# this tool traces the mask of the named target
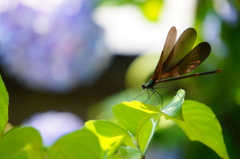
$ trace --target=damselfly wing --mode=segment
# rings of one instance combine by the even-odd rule
[[[192,49],[196,39],[197,35],[195,28],[189,28],[184,31],[176,42],[177,31],[175,27],[172,27],[168,34],[159,60],[152,77],[148,83],[142,85],[142,89],[151,89],[154,93],[154,86],[160,83],[181,79],[197,76],[223,72],[222,69],[217,70],[208,72],[198,73],[187,75],[185,75],[195,70],[209,55],[211,51],[211,47],[209,43],[205,42],[200,43]]]

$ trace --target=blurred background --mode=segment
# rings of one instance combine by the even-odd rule
[[[186,0],[182,1],[166,0],[51,0],[44,2],[38,0],[0,0],[0,72],[8,91],[10,97],[9,114],[9,122],[14,125],[30,125],[39,129],[43,136],[45,145],[52,144],[52,139],[60,135],[80,128],[87,119],[112,119],[111,107],[120,102],[132,100],[141,93],[141,84],[147,81],[158,61],[167,33],[172,26],[176,26],[179,36],[187,27],[193,27],[197,30],[198,36],[196,44],[202,41],[208,41],[212,47],[211,56],[194,72],[203,72],[223,68],[223,73],[175,81],[162,85],[175,91],[181,88],[186,91],[186,99],[199,101],[209,106],[216,115],[222,126],[225,142],[231,159],[240,158],[239,152],[240,148],[240,74],[239,70],[240,50],[240,2],[236,0]],[[189,141],[182,131],[172,123],[165,122],[156,133],[146,157],[153,159],[162,158],[166,159],[219,158],[213,151],[200,143]],[[175,95],[168,90],[160,89],[159,91],[163,96],[165,103]]]

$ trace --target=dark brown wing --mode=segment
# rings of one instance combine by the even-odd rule
[[[177,31],[175,27],[172,27],[169,31],[169,32],[166,39],[163,50],[157,65],[154,72],[152,79],[153,80],[160,80],[161,78],[162,72],[163,68],[162,70],[162,65],[164,62],[168,57],[175,44],[176,39]]]
[[[203,42],[199,44],[184,57],[174,66],[169,69],[164,71],[162,74],[161,79],[175,77],[183,75],[191,72],[195,69],[209,56],[211,49],[211,48],[210,44],[206,42]]]
[[[163,66],[163,72],[170,69],[171,68],[177,64],[192,48],[195,42],[197,35],[196,30],[192,28],[188,28],[183,32],[177,41],[175,45],[171,51],[171,52],[166,60],[164,61]]]

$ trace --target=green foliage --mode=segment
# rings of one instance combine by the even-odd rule
[[[85,127],[91,131],[99,138],[99,142],[101,146],[102,149],[106,152],[108,157],[112,156],[118,149],[120,145],[126,145],[130,146],[135,147],[135,146],[132,142],[131,136],[129,135],[127,131],[118,125],[112,122],[108,121],[99,120],[97,121],[90,121],[86,122]]]
[[[138,144],[141,151],[143,155],[144,154],[145,154],[148,143],[149,144],[150,140],[153,135],[156,125],[157,120],[154,120],[154,117],[160,113],[160,110],[153,106],[135,101],[131,102],[125,102],[121,104],[119,104],[113,107],[113,112],[115,116],[118,120],[124,127],[127,130],[136,138],[137,146]]]
[[[61,138],[48,149],[48,158],[51,159],[75,159],[84,158],[99,159],[104,158],[103,155],[103,151],[100,146],[98,138],[92,132],[87,129],[83,128],[83,129],[68,134]]]
[[[44,148],[40,135],[37,130],[30,127],[24,127],[14,128],[5,134],[1,133],[0,144],[0,159],[42,159],[46,158],[53,159],[77,159],[81,158],[102,159],[135,159],[144,158],[145,154],[150,142],[152,139],[156,128],[159,124],[160,117],[163,116],[167,119],[175,121],[180,128],[184,131],[191,140],[199,141],[206,145],[215,151],[221,158],[229,159],[224,142],[220,124],[219,123],[211,109],[205,105],[194,101],[186,101],[183,103],[185,95],[185,91],[179,90],[177,94],[170,103],[161,109],[157,108],[162,106],[154,106],[136,101],[120,103],[112,107],[112,110],[117,122],[102,120],[93,120],[86,122],[85,126],[79,130],[66,135],[61,138],[48,148]],[[0,82],[1,90],[1,108],[7,109],[8,99],[6,90],[2,81]],[[1,119],[1,126],[2,133],[7,121],[6,110],[0,112]]]
[[[185,120],[183,119],[182,110],[182,104],[184,101],[185,91],[181,90],[180,89],[177,93],[177,94],[170,103],[165,106],[161,111],[166,115],[166,117],[168,116],[173,118],[176,119],[181,120]]]
[[[8,120],[8,105],[9,99],[7,91],[0,75],[0,139],[1,137],[4,132],[4,130]]]
[[[175,121],[182,130],[186,133],[190,140],[194,140],[199,141],[208,146],[212,149],[220,156],[225,159],[229,158],[229,157],[227,153],[222,134],[222,130],[220,125],[217,119],[211,109],[205,105],[204,104],[193,101],[185,101],[182,107],[183,109],[184,122],[175,120]]]
[[[141,154],[139,150],[140,149],[132,148],[134,147],[129,147],[121,146],[118,151],[112,158],[113,159],[137,159],[141,158]]]
[[[41,136],[40,135],[36,129],[29,127],[23,127],[21,128],[14,128],[3,135],[2,139],[0,141],[0,158],[3,159],[15,158],[17,159],[21,158],[22,159],[40,159],[44,158],[44,154]]]

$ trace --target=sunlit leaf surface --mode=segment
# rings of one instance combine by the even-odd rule
[[[114,159],[139,159],[141,156],[141,154],[138,149],[130,147],[126,147],[122,146],[119,150],[118,153],[117,153],[111,158]]]
[[[9,100],[8,102],[9,99],[7,91],[0,75],[0,139],[1,137],[1,136],[3,133],[8,120],[8,104]]]
[[[182,90],[179,90],[175,96],[169,104],[164,107],[161,111],[166,115],[175,119],[181,120],[185,120],[183,119],[182,110],[182,104],[184,100],[185,95],[185,91],[181,89]]]
[[[95,121],[91,120],[93,121],[88,121],[85,125],[85,127],[94,133],[99,139],[100,144],[103,150],[105,150],[108,154],[108,156],[114,155],[112,154],[115,153],[121,144],[127,145],[130,146],[135,147],[134,143],[132,142],[131,137],[127,132],[126,130],[114,123],[109,121],[98,120]]]
[[[221,127],[215,115],[210,108],[205,105],[204,104],[193,101],[185,101],[182,108],[184,119],[184,123],[183,121],[175,120],[175,121],[183,130],[191,140],[195,141],[199,141],[206,145],[216,152],[219,156],[225,159],[229,158],[225,145],[223,138],[222,131]]]
[[[20,128],[14,128],[6,133],[0,141],[0,158],[3,159],[17,158],[26,159],[31,158],[37,159],[41,159],[43,158],[45,154],[43,150],[42,141],[40,134],[33,128],[29,127],[24,127]]]
[[[51,159],[88,159],[86,158],[93,159],[102,159],[104,155],[99,143],[97,136],[89,130],[84,128],[82,129],[66,135],[58,140],[56,143],[51,146],[48,152],[48,158]]]
[[[155,114],[160,113],[159,109],[153,106],[146,104],[141,103],[136,101],[131,101],[133,102],[124,102],[120,104],[114,106],[113,109],[114,116],[120,121],[122,125],[134,135],[136,135],[138,130],[140,127],[142,122],[146,120],[147,119],[149,119],[155,115]]]
[[[113,112],[115,116],[124,127],[133,134],[137,141],[142,154],[145,154],[148,144],[149,144],[152,137],[153,136],[157,121],[157,117],[156,120],[154,117],[160,114],[160,110],[157,108],[153,106],[135,101],[131,101],[133,102],[124,102],[113,107]]]

